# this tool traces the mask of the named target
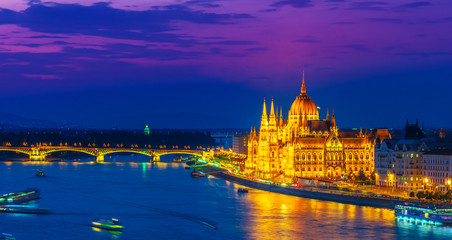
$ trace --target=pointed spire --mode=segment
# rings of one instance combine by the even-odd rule
[[[280,109],[280,126],[284,125],[283,124],[283,120],[282,107]]]
[[[267,128],[269,123],[268,120],[267,112],[266,107],[266,103],[264,98],[263,109],[261,120],[261,131],[264,127],[265,129]]]
[[[304,78],[304,68],[303,70],[302,85],[301,89],[301,93],[306,93],[305,81]]]
[[[268,124],[271,129],[274,130],[275,130],[275,129],[277,125],[277,120],[275,115],[274,102],[272,98],[271,103],[271,107],[270,111],[269,120]]]
[[[273,117],[275,116],[274,106],[273,97],[271,103],[270,117],[274,116]]]
[[[332,125],[335,126],[336,126],[335,120],[335,116],[334,109],[333,107],[332,114],[332,118],[331,122],[332,120]]]
[[[329,108],[327,108],[326,120],[329,121],[330,119],[329,112]]]
[[[263,116],[267,117],[266,103],[264,98],[263,109],[262,117],[265,117]]]

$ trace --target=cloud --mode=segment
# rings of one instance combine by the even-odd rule
[[[190,6],[188,5],[193,5],[200,6],[206,8],[217,8],[221,6],[221,5],[214,2],[218,2],[218,0],[191,0],[186,2],[183,4]]]
[[[63,38],[65,37],[50,35],[35,35],[37,36],[33,36],[23,37],[26,38],[36,39],[47,38]]]
[[[311,1],[312,0],[284,0],[273,3],[269,6],[274,7],[290,6],[296,8],[301,8],[312,7],[313,5]]]
[[[30,78],[48,79],[59,79],[59,77],[55,75],[51,75],[39,74],[24,74],[25,77]]]
[[[182,21],[200,24],[217,24],[222,25],[229,24],[233,24],[240,19],[253,18],[248,14],[239,14],[233,13],[225,14],[209,13],[197,10],[193,10],[183,5],[174,5],[159,7],[144,11],[132,11],[112,8],[109,3],[97,3],[90,6],[84,6],[76,4],[66,4],[51,3],[47,4],[33,4],[24,11],[17,12],[5,9],[0,12],[0,24],[15,24],[29,29],[36,32],[56,34],[79,34],[115,38],[134,39],[163,42],[185,42],[184,38],[174,33],[168,33],[177,29],[170,24],[174,21]],[[133,32],[129,31],[133,25]]]
[[[256,41],[252,41],[234,40],[225,40],[223,41],[217,41],[205,42],[201,42],[198,44],[215,45],[253,45],[258,43]]]
[[[410,56],[426,58],[426,57],[439,56],[452,56],[452,52],[451,52],[433,51],[429,52],[412,51],[408,52],[402,52],[396,53],[396,55],[403,56]]]
[[[371,52],[371,50],[367,47],[361,44],[347,44],[349,45],[344,45],[341,47],[354,50],[360,52]]]
[[[279,9],[275,8],[270,8],[272,9],[264,9],[259,11],[261,12],[265,12],[270,13],[271,12],[275,12]]]
[[[320,40],[314,39],[297,39],[299,40],[294,40],[294,42],[303,43],[320,43]]]
[[[385,10],[388,4],[387,2],[377,1],[361,1],[359,2],[352,2],[350,7],[346,8],[348,10],[363,10],[378,11]]]
[[[341,22],[333,22],[332,24],[344,25],[348,25],[355,24],[355,22],[350,22],[345,21]]]
[[[268,51],[268,48],[260,47],[257,47],[253,48],[248,48],[244,50],[246,51],[254,53],[266,51]]]
[[[417,8],[426,6],[430,6],[432,5],[431,2],[423,1],[419,1],[421,2],[416,2],[405,4],[398,6],[398,8]]]
[[[404,21],[402,19],[398,18],[368,18],[369,21],[376,22],[395,23],[393,24],[396,24],[403,23]]]
[[[294,40],[294,42],[303,43],[320,43],[321,41],[312,36],[307,35],[300,39]]]

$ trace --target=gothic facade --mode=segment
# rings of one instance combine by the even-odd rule
[[[283,119],[282,111],[275,113],[274,103],[272,99],[269,115],[264,101],[263,110],[259,132],[252,130],[248,141],[248,155],[245,164],[245,174],[274,181],[291,182],[297,177],[325,179],[341,179],[353,175],[358,176],[361,169],[368,177],[374,170],[374,144],[367,133],[357,132],[341,132],[336,124],[334,108],[331,117],[327,110],[326,119],[319,119],[319,112],[313,101],[307,94],[303,75],[301,94],[297,96],[290,109],[287,120]]]

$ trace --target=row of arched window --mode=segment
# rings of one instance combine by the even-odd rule
[[[318,153],[318,154],[314,152],[315,153],[301,153],[301,160],[317,160],[317,159],[321,160],[322,158],[322,153]],[[352,154],[353,153],[349,153],[348,156],[348,160],[364,160],[364,156],[367,161],[371,158],[370,157],[369,153],[363,154],[365,153],[359,153],[361,154],[356,153]],[[338,153],[327,153],[325,157],[326,157],[326,160],[343,160],[346,156],[346,154]],[[298,160],[300,159],[300,155],[298,151],[295,156],[295,159]],[[272,157],[274,157],[274,153],[272,151]]]

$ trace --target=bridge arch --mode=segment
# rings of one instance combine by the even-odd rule
[[[201,152],[196,152],[180,151],[168,151],[160,152],[156,151],[155,150],[154,155],[160,156],[174,154],[180,154],[191,155],[196,156],[203,157],[203,153]]]
[[[65,151],[70,152],[79,152],[87,154],[93,156],[97,156],[96,152],[95,151],[91,151],[83,149],[65,148],[61,148],[63,149],[58,149],[44,150],[40,153],[42,153],[46,155],[55,152],[61,152]]]
[[[0,151],[13,152],[19,153],[23,153],[29,155],[33,154],[32,153],[30,150],[26,149],[12,149],[4,148],[0,148]]]
[[[99,151],[98,157],[99,155],[103,156],[115,153],[133,153],[140,154],[153,157],[155,155],[151,152],[149,152],[142,150],[133,150],[125,149],[123,150],[113,150]]]

